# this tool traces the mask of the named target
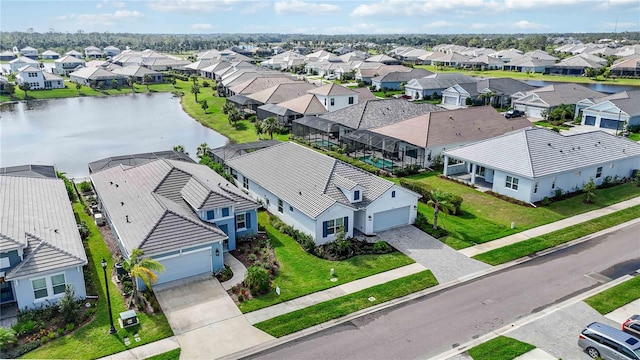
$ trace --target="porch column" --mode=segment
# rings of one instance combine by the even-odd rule
[[[477,164],[473,163],[472,165],[471,178],[471,184],[474,185],[475,185],[476,174],[477,168]]]
[[[444,155],[444,163],[443,174],[444,176],[448,176],[448,171],[449,159],[448,155]]]

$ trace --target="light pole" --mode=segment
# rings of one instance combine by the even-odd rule
[[[107,266],[107,262],[103,257],[101,264],[103,269],[105,281],[106,290],[106,294],[108,306],[109,314],[110,325],[109,334],[115,334],[116,332],[113,322],[112,310],[111,307],[109,289],[107,277],[107,272],[106,270]]]
[[[618,119],[616,125],[616,136],[619,136],[618,131],[619,133],[619,129],[621,114],[622,110],[620,110],[619,113]]]

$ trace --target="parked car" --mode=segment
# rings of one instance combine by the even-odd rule
[[[328,80],[334,80],[338,79],[338,76],[335,74],[332,74],[325,76],[325,79]]]
[[[599,358],[605,360],[618,360],[622,359],[629,360],[640,360],[640,339],[637,338],[620,330],[598,322],[593,322],[584,329],[579,336],[578,345],[592,358]]]
[[[505,112],[504,116],[507,118],[511,118],[520,117],[524,115],[524,112],[514,109],[512,109]]]
[[[628,333],[637,337],[640,337],[640,315],[632,315],[631,317],[622,324],[622,330]]]

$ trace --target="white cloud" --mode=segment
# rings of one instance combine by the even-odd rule
[[[96,4],[96,8],[98,9],[109,6],[116,8],[122,8],[126,6],[126,5],[124,2],[120,1],[115,1],[103,0],[103,1]]]
[[[198,23],[196,24],[192,24],[191,27],[192,29],[197,30],[209,30],[213,28],[212,24],[204,23]]]
[[[116,20],[143,18],[144,14],[138,11],[118,10],[113,13],[85,14],[76,14],[64,15],[56,17],[57,20],[68,22],[74,22],[80,26],[87,26],[92,27],[101,26],[110,27],[117,24]]]
[[[530,22],[526,20],[522,20],[515,23],[514,26],[519,29],[542,29],[550,27],[547,25],[538,23]]]
[[[144,16],[141,12],[137,11],[122,10],[118,10],[114,12],[113,16],[117,18],[139,18]]]
[[[236,0],[214,0],[216,1],[208,0],[154,0],[147,2],[149,8],[156,11],[167,12],[203,12],[228,11],[232,10],[232,4],[236,2]]]
[[[540,9],[552,7],[565,6],[570,5],[585,4],[585,0],[505,0],[504,6],[509,9]]]
[[[454,25],[453,23],[442,20],[440,21],[436,21],[429,23],[423,25],[423,28],[428,29],[438,29],[452,26]]]
[[[359,16],[363,17],[372,16],[387,16],[392,15],[415,16],[422,16],[437,13],[442,11],[455,12],[485,9],[491,11],[495,9],[499,9],[499,4],[494,0],[456,0],[440,1],[424,2],[404,0],[383,0],[377,2],[362,4],[358,6],[351,12],[350,16]]]
[[[241,11],[242,14],[256,14],[266,9],[270,6],[270,2],[262,2],[252,1],[247,3],[247,7],[246,5]]]
[[[287,14],[297,14],[320,15],[328,15],[340,13],[340,7],[333,4],[307,2],[296,0],[290,1],[278,1],[274,3],[274,9],[276,13],[280,15]]]
[[[493,29],[497,27],[497,25],[496,24],[478,23],[474,23],[470,25],[470,29],[475,30],[484,30]]]

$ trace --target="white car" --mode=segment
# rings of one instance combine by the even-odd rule
[[[338,76],[335,74],[330,74],[325,77],[326,80],[334,80],[338,79]]]

